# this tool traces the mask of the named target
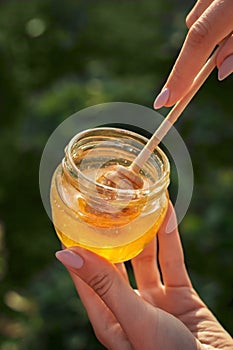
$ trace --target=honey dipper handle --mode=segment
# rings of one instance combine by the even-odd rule
[[[202,68],[194,80],[193,83],[185,96],[177,102],[160,125],[153,135],[139,154],[135,159],[131,165],[131,170],[138,173],[148,159],[155,148],[160,142],[169,130],[179,117],[186,107],[190,101],[202,85],[214,69],[216,65],[216,56],[218,52],[219,48],[215,50],[215,51]]]

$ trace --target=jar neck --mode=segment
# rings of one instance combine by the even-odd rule
[[[125,189],[109,187],[98,182],[99,174],[107,170],[107,166],[115,162],[120,162],[125,158],[129,165],[147,142],[147,139],[137,134],[120,129],[110,128],[98,128],[85,131],[74,137],[65,149],[65,156],[62,162],[62,167],[64,179],[84,196],[89,198],[91,204],[97,206],[105,206],[109,205],[109,200],[114,201],[115,205],[125,205],[125,202],[133,201],[134,205],[142,198],[147,198],[147,201],[153,201],[166,191],[169,184],[169,163],[164,153],[158,147],[144,170],[142,168],[142,173],[145,179],[145,186],[141,189]]]

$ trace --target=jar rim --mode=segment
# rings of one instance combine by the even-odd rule
[[[80,132],[73,137],[69,142],[65,149],[65,153],[68,161],[72,168],[77,174],[77,178],[82,178],[87,181],[92,185],[100,187],[104,190],[113,191],[120,193],[123,195],[129,193],[129,192],[142,195],[142,194],[155,193],[161,191],[161,187],[168,186],[169,183],[170,165],[167,157],[163,150],[158,146],[155,148],[153,153],[157,152],[161,158],[163,167],[162,173],[163,175],[162,177],[157,179],[154,183],[145,188],[134,189],[114,188],[98,182],[89,177],[78,168],[74,161],[72,154],[72,148],[76,142],[80,141],[88,136],[98,136],[99,133],[103,133],[102,136],[106,136],[111,134],[116,136],[117,134],[121,134],[120,136],[132,137],[145,145],[149,139],[144,136],[135,132],[130,130],[113,127],[97,127],[95,128],[90,128]]]

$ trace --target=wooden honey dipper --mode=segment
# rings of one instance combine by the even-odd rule
[[[125,167],[121,165],[116,165],[115,169],[112,170],[102,175],[101,179],[101,183],[108,186],[113,187],[118,187],[120,183],[122,189],[130,187],[126,185],[129,183],[136,189],[142,188],[144,183],[142,178],[139,174],[139,172],[150,156],[151,154],[179,117],[193,97],[211,73],[216,66],[216,57],[219,50],[221,46],[219,46],[205,64],[200,71],[194,80],[190,88],[185,96],[177,102],[157,129],[144,147],[129,167]]]

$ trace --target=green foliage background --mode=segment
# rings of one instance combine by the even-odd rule
[[[96,340],[80,302],[65,269],[54,259],[54,253],[60,246],[41,202],[38,183],[38,172],[41,153],[50,134],[60,123],[74,112],[95,104],[114,101],[125,101],[152,107],[153,99],[162,86],[173,64],[186,33],[184,18],[195,1],[167,0],[82,1],[76,0],[8,0],[0,2],[0,165],[0,350],[83,349],[95,350],[103,348]],[[228,331],[232,333],[233,287],[233,219],[232,210],[233,188],[232,143],[233,132],[232,113],[232,76],[222,82],[217,81],[215,72],[191,103],[176,126],[188,147],[193,163],[195,179],[193,198],[188,212],[180,227],[185,250],[186,260],[194,286]]]

